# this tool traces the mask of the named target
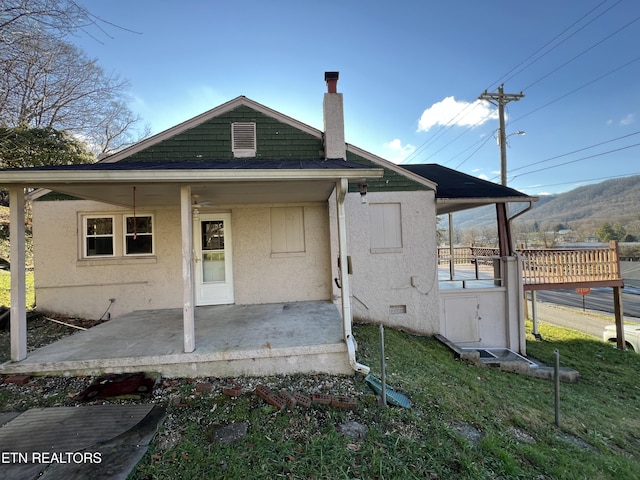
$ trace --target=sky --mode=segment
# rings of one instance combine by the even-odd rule
[[[222,1],[112,0],[105,2],[78,0],[96,17],[96,25],[90,25],[70,39],[108,72],[130,81],[131,107],[156,134],[241,95],[317,128],[323,130],[322,105],[325,71],[340,71],[338,91],[344,94],[345,141],[396,163],[436,163],[495,182],[500,183],[500,149],[497,142],[499,121],[496,106],[478,98],[483,92],[494,93],[504,83],[504,93],[525,95],[506,104],[507,185],[531,195],[558,193],[607,179],[640,174],[640,3],[636,0],[495,0],[489,3],[476,0],[323,0]]]

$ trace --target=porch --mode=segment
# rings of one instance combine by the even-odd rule
[[[336,306],[328,301],[313,301],[254,305],[224,305],[200,307],[195,308],[195,351],[184,354],[183,309],[146,310],[133,312],[90,329],[75,334],[32,352],[23,360],[0,365],[0,374],[67,375],[95,375],[143,371],[160,373],[165,377],[218,377],[251,376],[296,373],[352,374],[354,370],[350,365],[341,316]]]

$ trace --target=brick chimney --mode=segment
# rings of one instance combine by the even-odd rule
[[[337,93],[337,83],[340,72],[325,72],[325,80],[327,84],[327,93],[324,94],[323,106],[324,118],[324,137],[325,157],[329,159],[346,159],[346,150],[344,130],[343,97],[342,93]]]

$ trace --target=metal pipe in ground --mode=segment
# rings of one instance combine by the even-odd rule
[[[555,399],[555,425],[560,427],[560,386],[559,363],[559,352],[556,348],[554,351],[554,367]]]
[[[381,323],[379,327],[380,335],[380,341],[381,363],[381,397],[383,406],[387,406],[386,395],[386,364],[385,360],[384,339],[384,328]]]

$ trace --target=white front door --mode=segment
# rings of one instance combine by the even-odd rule
[[[234,302],[232,270],[231,227],[231,214],[201,214],[194,222],[195,259],[196,305],[230,304]]]

